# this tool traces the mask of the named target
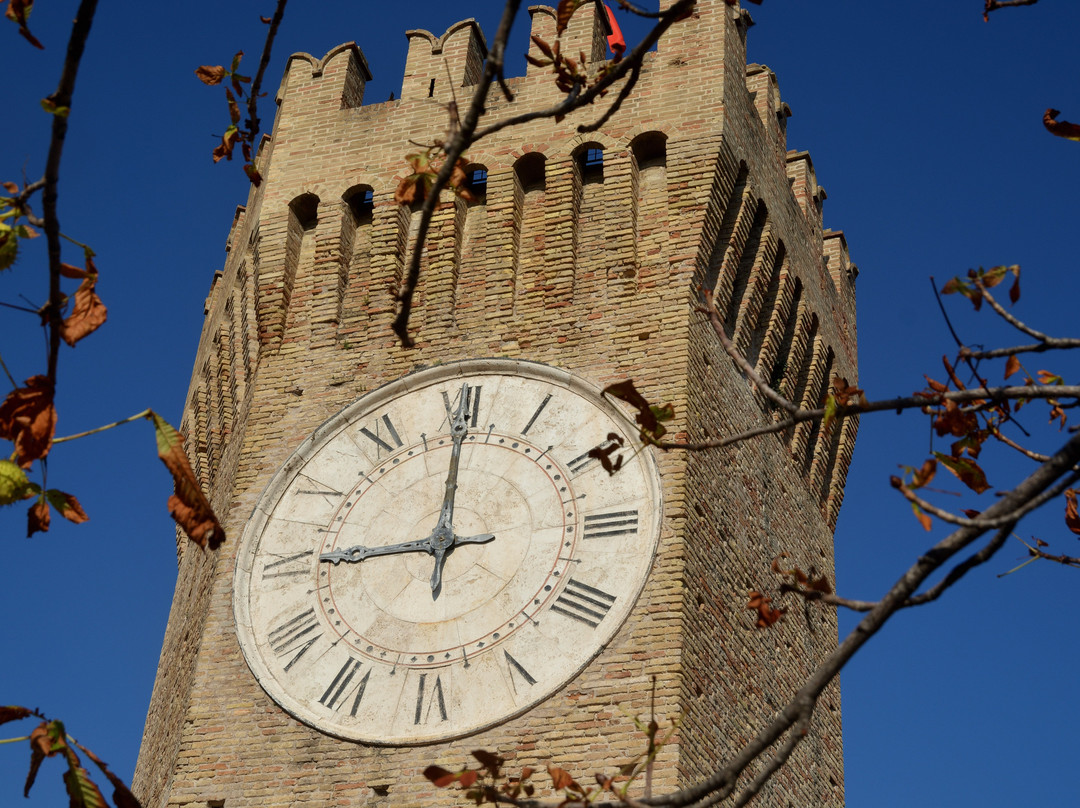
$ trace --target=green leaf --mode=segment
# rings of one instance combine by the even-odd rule
[[[9,460],[0,460],[0,506],[13,504],[34,496],[34,484],[30,482],[24,470],[17,464]]]

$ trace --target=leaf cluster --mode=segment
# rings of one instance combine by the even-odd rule
[[[258,187],[262,181],[261,175],[254,166],[254,142],[258,133],[257,128],[249,123],[241,127],[240,100],[245,99],[245,85],[251,84],[251,77],[238,73],[244,52],[239,50],[233,57],[229,68],[219,65],[213,66],[203,65],[196,68],[195,75],[200,81],[209,86],[224,85],[230,122],[221,137],[220,143],[213,149],[212,156],[215,163],[223,159],[232,161],[234,149],[239,143],[244,161],[243,169],[253,186]]]
[[[587,805],[606,795],[631,805],[638,804],[628,796],[630,787],[644,775],[646,779],[646,797],[650,788],[649,780],[654,762],[661,751],[671,740],[678,728],[678,721],[672,721],[666,732],[661,735],[659,723],[654,716],[647,722],[638,717],[633,717],[634,726],[646,737],[645,748],[631,760],[619,767],[614,775],[594,773],[595,785],[579,782],[569,771],[554,765],[547,765],[547,772],[551,780],[551,787],[562,799],[552,806]],[[524,767],[516,777],[504,773],[506,759],[486,750],[476,750],[471,753],[479,765],[452,771],[433,765],[424,770],[424,776],[436,786],[443,789],[458,784],[467,799],[478,805],[489,803],[520,804],[522,800],[531,798],[537,790],[531,779],[535,772],[531,767]]]
[[[141,808],[141,804],[117,775],[94,753],[67,734],[63,723],[59,720],[51,720],[37,711],[19,706],[0,706],[0,724],[32,717],[40,718],[41,722],[27,737],[13,740],[28,740],[30,747],[30,764],[24,787],[24,796],[28,797],[37,777],[40,767],[46,758],[61,758],[67,765],[63,777],[71,808],[109,808],[109,804],[96,783],[82,764],[77,749],[87,756],[105,776],[113,787],[112,804],[117,808]]]

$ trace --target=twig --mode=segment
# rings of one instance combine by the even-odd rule
[[[271,57],[272,47],[287,4],[288,0],[279,0],[271,20],[261,55],[259,66],[251,84],[247,106],[248,112],[248,118],[245,124],[253,145],[259,129],[260,121],[257,112],[257,105],[263,78]]]
[[[150,416],[151,410],[148,409],[141,412],[118,421],[95,428],[82,432],[53,439],[53,444],[61,443],[77,439],[108,430],[127,423],[146,418]]]
[[[1048,338],[1047,335],[1027,325],[1018,319],[1004,308],[993,296],[983,282],[981,278],[975,278],[975,284],[982,294],[983,298],[999,316],[1015,328],[1025,334],[1042,342],[1046,342]]]
[[[987,350],[968,350],[967,353],[974,359],[988,359],[999,358],[1026,353],[1040,353],[1052,350],[1072,349],[1080,348],[1080,339],[1072,338],[1048,338],[1042,343]]]
[[[17,388],[18,386],[14,378],[8,368],[6,364],[0,356],[0,368],[2,368],[4,373],[8,379],[13,388]]]
[[[1044,462],[1048,459],[1047,455],[1029,450],[1005,435],[996,427],[991,427],[990,434],[998,440],[1029,458],[1038,462]]]
[[[622,104],[630,94],[640,78],[641,63],[637,63],[633,67],[627,80],[620,89],[616,98],[605,112],[593,124],[587,125],[583,124],[578,126],[577,131],[581,133],[588,133],[597,131],[620,109]]]
[[[1011,7],[1028,6],[1036,4],[1039,0],[985,0],[984,11],[984,21],[988,21],[988,15],[992,12],[1004,8]]]

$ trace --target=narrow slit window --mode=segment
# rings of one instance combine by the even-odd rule
[[[352,196],[349,200],[349,204],[355,218],[358,222],[371,219],[373,209],[373,191],[370,189],[364,189]]]
[[[488,169],[480,167],[470,171],[466,183],[466,187],[479,201],[483,201],[486,196],[488,177]]]
[[[604,161],[604,152],[602,148],[596,147],[588,147],[581,152],[579,157],[582,180],[588,182],[600,181],[603,179]]]

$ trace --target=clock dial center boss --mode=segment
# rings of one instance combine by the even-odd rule
[[[234,582],[234,607],[239,641],[251,670],[269,695],[296,718],[334,736],[385,744],[425,743],[465,735],[524,712],[566,684],[609,642],[631,611],[648,575],[658,540],[662,506],[655,463],[649,450],[636,450],[633,426],[591,385],[573,374],[535,363],[509,360],[473,360],[417,371],[363,397],[318,428],[276,474],[261,497],[241,539]],[[622,468],[612,477],[588,451],[605,442],[623,457]]]

